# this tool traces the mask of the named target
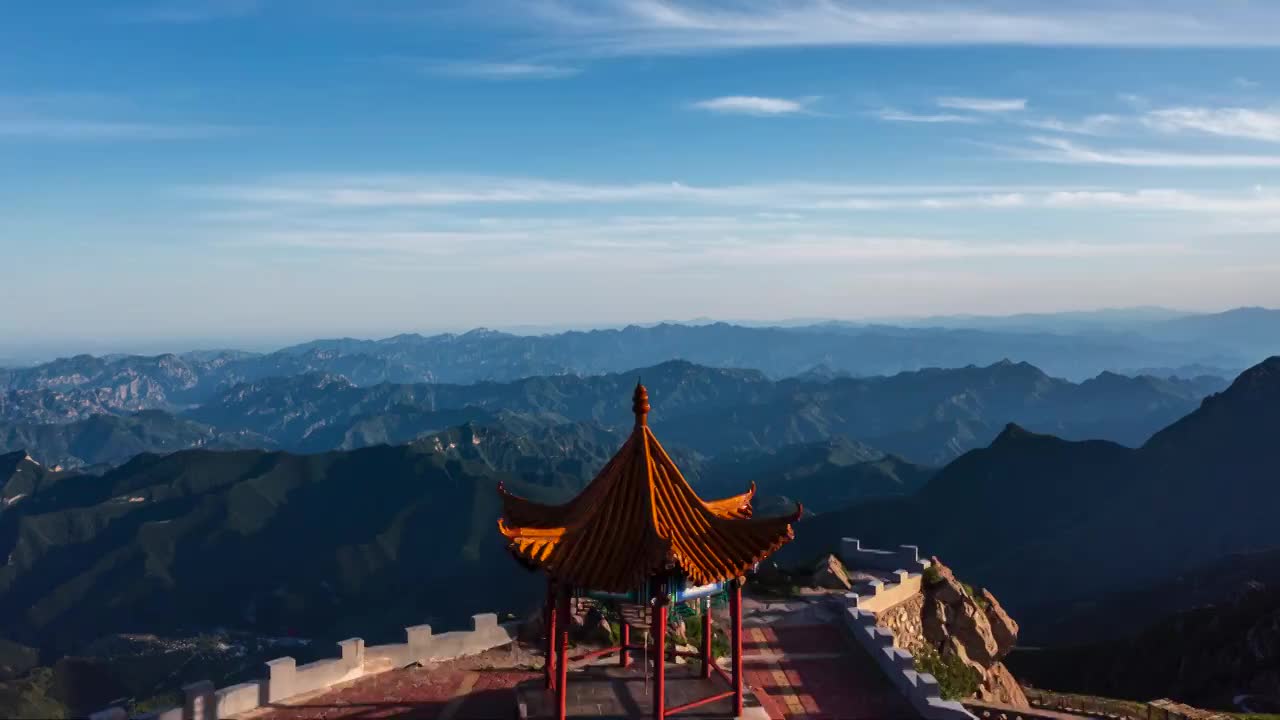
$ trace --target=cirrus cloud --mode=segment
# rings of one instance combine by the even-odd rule
[[[696,109],[725,114],[740,114],[762,116],[775,116],[805,113],[813,98],[794,99],[754,96],[723,96],[694,102],[692,106]]]

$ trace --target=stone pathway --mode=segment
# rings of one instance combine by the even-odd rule
[[[775,602],[744,597],[744,678],[773,720],[893,720],[917,717],[871,658],[849,640],[837,624],[837,610],[824,604],[822,596]],[[428,667],[395,670],[368,677],[290,704],[261,709],[245,717],[254,720],[472,720],[514,717],[516,684],[541,677],[541,672],[531,666],[536,652],[524,648],[515,653],[503,648],[472,657]]]
[[[282,705],[262,709],[243,716],[243,720],[484,720],[514,717],[514,686],[525,680],[542,677],[541,672],[527,667],[528,653],[514,654],[506,647],[468,658],[427,666],[393,670],[364,678]]]

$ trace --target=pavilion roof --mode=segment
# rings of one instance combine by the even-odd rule
[[[526,566],[543,569],[552,577],[581,588],[613,592],[631,592],[655,574],[679,570],[694,584],[708,584],[738,577],[793,538],[791,524],[800,519],[800,507],[786,517],[752,518],[751,502],[756,487],[736,496],[707,502],[698,497],[647,425],[648,399],[646,388],[638,384],[632,402],[637,418],[633,432],[614,457],[579,495],[563,505],[546,505],[512,495],[499,485],[504,507],[498,528],[509,540],[509,550]]]

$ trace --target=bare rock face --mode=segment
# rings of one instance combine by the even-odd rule
[[[611,625],[598,608],[592,607],[587,613],[578,632],[578,638],[585,643],[608,646],[612,644]]]
[[[978,692],[979,699],[986,701],[1008,705],[1025,709],[1029,709],[1029,703],[1019,684],[1003,663],[997,662],[989,669]]]
[[[1016,643],[1019,631],[1019,626],[1006,612],[992,593],[984,587],[980,595],[986,617],[992,629],[992,634],[999,648],[997,656],[1004,657],[1010,652]]]
[[[813,572],[813,584],[819,587],[838,590],[849,590],[853,587],[847,572],[840,560],[833,555],[828,555],[817,563]]]
[[[1012,649],[1017,641],[1018,625],[1004,610],[994,595],[987,590],[975,590],[957,579],[952,571],[935,558],[926,578],[921,616],[921,628],[926,642],[942,656],[955,658],[975,671],[981,679],[976,695],[980,699],[1023,709],[1030,709],[1030,705],[1016,680],[1001,661]]]

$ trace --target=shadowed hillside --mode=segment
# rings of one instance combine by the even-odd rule
[[[944,468],[913,498],[871,502],[811,520],[788,551],[799,554],[833,547],[840,535],[856,535],[878,545],[909,541],[946,557],[967,576],[1001,594],[1015,615],[1046,604],[1160,580],[1227,554],[1280,547],[1280,528],[1274,520],[1280,497],[1275,468],[1280,466],[1280,445],[1274,441],[1274,428],[1280,426],[1280,360],[1278,356],[1244,372],[1225,392],[1207,398],[1199,409],[1157,434],[1138,450],[1106,442],[1070,442],[1010,425],[989,447],[969,452]]]

